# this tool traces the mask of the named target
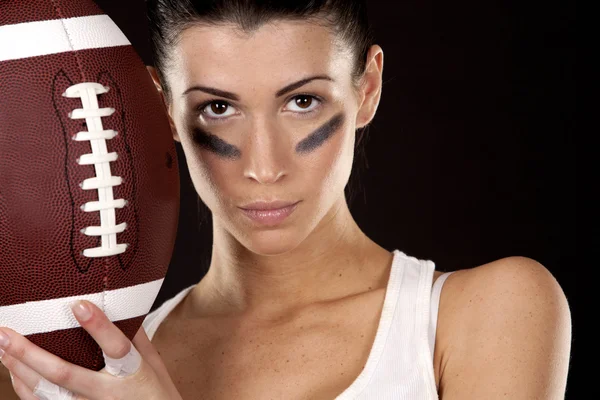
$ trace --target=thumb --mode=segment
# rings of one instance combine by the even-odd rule
[[[141,355],[143,360],[147,362],[154,370],[158,376],[168,376],[168,372],[160,355],[148,337],[143,326],[141,326],[134,338],[132,342]]]

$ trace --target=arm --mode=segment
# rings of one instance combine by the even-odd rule
[[[460,271],[452,281],[448,280],[446,314],[439,316],[445,337],[441,339],[440,386],[440,398],[444,400],[507,399],[534,399],[555,400],[564,399],[570,354],[571,338],[571,316],[567,300],[559,284],[548,270],[536,261],[525,257],[509,257],[469,270]]]

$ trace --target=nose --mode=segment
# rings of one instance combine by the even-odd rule
[[[288,135],[283,134],[281,129],[275,122],[263,118],[255,120],[247,136],[246,146],[243,151],[244,167],[244,177],[254,180],[259,183],[264,184],[273,184],[284,178],[288,173],[287,169],[288,155],[291,143]]]

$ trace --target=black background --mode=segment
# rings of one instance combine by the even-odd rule
[[[567,397],[574,398],[578,386],[578,309],[575,282],[584,264],[576,250],[575,80],[575,46],[574,42],[575,2],[491,2],[471,1],[433,2],[425,0],[401,1],[370,1],[369,13],[377,41],[384,50],[384,85],[379,110],[369,130],[366,152],[368,168],[360,173],[360,191],[351,205],[352,214],[367,235],[387,249],[399,249],[412,256],[434,260],[438,270],[449,271],[477,266],[507,256],[527,256],[545,265],[560,283],[569,301],[573,319],[573,345]],[[209,263],[212,239],[210,214],[198,213],[196,194],[189,177],[182,151],[178,146],[182,183],[180,224],[174,253],[167,277],[153,308],[201,279]],[[151,65],[144,0],[96,0],[123,30],[147,64]]]

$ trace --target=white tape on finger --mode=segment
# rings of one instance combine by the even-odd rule
[[[105,370],[109,373],[114,376],[123,378],[135,374],[139,369],[141,365],[142,360],[141,356],[133,344],[131,344],[131,348],[128,354],[124,357],[120,359],[115,359],[108,357],[103,351],[105,362]]]
[[[71,392],[55,384],[50,382],[44,378],[41,378],[34,390],[33,393],[36,396],[41,400],[74,400],[76,399],[75,395]]]

